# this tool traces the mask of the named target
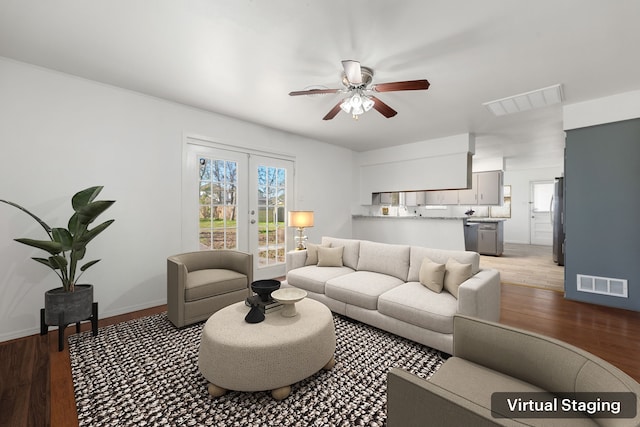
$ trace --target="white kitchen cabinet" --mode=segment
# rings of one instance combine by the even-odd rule
[[[405,193],[405,206],[422,206],[426,204],[425,197],[425,191],[413,191]]]
[[[479,224],[478,230],[477,249],[478,253],[485,255],[501,256],[503,252],[503,222],[484,222]]]
[[[399,201],[399,196],[398,192],[384,192],[380,193],[380,204],[398,205]]]
[[[490,171],[474,173],[472,177],[472,188],[458,191],[459,201],[459,205],[501,205],[503,198],[503,171]]]
[[[458,191],[459,203],[461,205],[477,205],[478,177],[478,173],[473,173],[471,183],[472,181],[472,187],[468,189],[460,190]]]
[[[458,205],[458,190],[441,190],[439,191],[425,191],[426,195],[425,199],[426,205]]]

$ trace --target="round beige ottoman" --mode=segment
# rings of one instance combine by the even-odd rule
[[[209,393],[214,396],[222,396],[227,390],[242,391],[262,391],[271,390],[274,398],[278,400],[286,398],[290,392],[290,385],[308,377],[322,369],[330,369],[334,366],[335,332],[332,314],[326,306],[316,301],[306,298],[296,304],[298,314],[294,317],[283,317],[280,310],[266,314],[264,321],[256,324],[246,323],[244,318],[250,309],[242,302],[234,304],[217,311],[210,317],[203,328],[198,358],[198,366],[201,373],[209,382]]]

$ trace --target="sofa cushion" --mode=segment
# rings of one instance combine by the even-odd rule
[[[341,247],[322,247],[318,248],[318,267],[343,267],[343,255],[344,247],[340,246]]]
[[[224,269],[205,269],[191,272],[187,274],[187,278],[185,286],[185,301],[193,301],[243,289],[248,287],[247,276],[232,270]]]
[[[436,293],[417,282],[407,282],[380,295],[378,302],[378,311],[388,316],[414,325],[419,327],[446,334],[453,334],[453,317],[458,308],[457,300],[450,294],[446,292]]]
[[[288,284],[294,287],[321,294],[325,293],[325,283],[327,280],[354,272],[354,270],[347,267],[319,267],[312,265],[290,270],[286,276]]]
[[[453,259],[449,259],[445,266],[444,289],[451,293],[457,300],[458,296],[458,287],[472,275],[471,271],[472,267],[471,264],[462,264]]]
[[[401,285],[403,281],[397,278],[387,275],[373,272],[363,271],[357,271],[350,274],[334,278],[327,281],[325,287],[325,294],[329,297],[345,303],[372,310],[376,310],[378,305],[378,297],[385,292],[396,287]]]
[[[357,268],[359,253],[360,241],[351,239],[345,239],[329,237],[322,237],[322,245],[328,244],[332,247],[344,246],[343,257],[343,264],[351,269],[356,270]]]
[[[357,268],[358,271],[370,271],[389,275],[405,281],[408,273],[409,265],[410,246],[389,244],[367,241],[361,241],[359,257]]]
[[[306,246],[307,253],[305,261],[305,265],[316,265],[318,262],[318,248],[322,246],[323,247],[329,247],[329,245],[320,245],[311,243],[307,243]]]
[[[437,263],[446,264],[447,260],[451,258],[463,264],[472,264],[472,274],[476,274],[480,269],[479,265],[480,257],[477,252],[448,250],[428,248],[415,246],[411,246],[410,263],[409,272],[406,281],[419,281],[419,272],[424,258],[427,257]]]
[[[444,284],[445,264],[439,264],[432,261],[428,258],[424,258],[419,274],[419,279],[420,283],[432,291],[438,293],[442,291]]]

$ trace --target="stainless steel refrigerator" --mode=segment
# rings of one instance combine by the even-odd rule
[[[553,258],[554,262],[563,267],[565,256],[564,250],[565,244],[564,219],[564,178],[562,177],[555,178],[554,193],[551,205],[551,211],[553,226]]]

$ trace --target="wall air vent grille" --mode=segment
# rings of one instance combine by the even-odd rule
[[[594,276],[588,275],[577,274],[577,291],[599,294],[619,297],[628,298],[628,284],[627,280]]]

